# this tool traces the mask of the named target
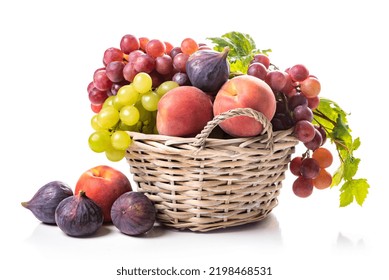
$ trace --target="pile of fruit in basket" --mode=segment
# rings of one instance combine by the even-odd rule
[[[105,154],[110,161],[118,161],[125,157],[126,150],[131,144],[131,138],[126,131],[184,137],[192,137],[199,133],[214,116],[231,109],[245,107],[254,109],[262,113],[271,121],[274,131],[292,129],[296,138],[306,146],[307,152],[293,159],[290,168],[292,173],[297,176],[292,188],[297,196],[308,197],[315,187],[321,189],[344,183],[340,190],[340,206],[346,206],[355,200],[358,204],[362,205],[368,191],[369,186],[366,179],[353,179],[358,168],[359,160],[352,154],[360,145],[360,138],[352,139],[345,112],[334,101],[319,97],[321,86],[319,79],[313,75],[305,65],[298,64],[282,70],[271,62],[268,55],[271,50],[261,50],[256,48],[254,40],[247,34],[232,31],[220,37],[208,38],[212,45],[197,42],[191,38],[184,38],[179,46],[175,46],[165,41],[130,35],[123,36],[119,46],[106,49],[103,55],[103,67],[96,70],[87,90],[93,114],[91,121],[94,130],[89,139],[89,146],[93,151]],[[216,137],[250,137],[258,135],[262,132],[262,125],[249,117],[240,116],[225,121],[220,124],[223,134]],[[333,176],[326,169],[332,162],[331,152],[323,146],[328,137],[335,144],[341,164]]]
[[[110,47],[103,53],[103,66],[95,71],[87,89],[92,111],[91,125],[94,130],[89,138],[89,146],[94,152],[104,153],[110,161],[121,161],[133,141],[128,131],[145,134],[160,134],[172,137],[195,137],[217,115],[239,108],[250,108],[261,113],[271,122],[273,131],[288,131],[306,147],[306,152],[291,159],[289,165],[290,172],[297,177],[292,186],[293,192],[300,197],[308,197],[315,189],[324,189],[341,184],[340,191],[340,206],[346,206],[355,201],[361,206],[367,195],[369,187],[367,180],[354,178],[361,160],[353,155],[360,145],[360,138],[352,138],[345,111],[335,102],[319,96],[321,85],[319,80],[304,64],[298,64],[282,70],[271,62],[269,57],[270,49],[264,50],[257,49],[254,41],[249,35],[238,32],[229,32],[220,37],[208,38],[212,45],[197,42],[191,38],[184,38],[178,47],[165,41],[130,35],[123,36],[118,47]],[[40,188],[30,200],[21,204],[28,209],[43,223],[55,224],[69,236],[85,236],[94,234],[105,223],[112,223],[122,232],[129,235],[144,234],[152,228],[156,220],[156,207],[144,193],[134,191],[128,179],[124,174],[109,166],[95,166],[81,175],[74,190],[61,181],[50,182]],[[220,122],[219,131],[211,136],[217,138],[243,138],[260,136],[264,126],[249,116],[236,116]],[[341,164],[332,176],[326,169],[334,162],[331,151],[322,145],[328,140],[334,145]]]

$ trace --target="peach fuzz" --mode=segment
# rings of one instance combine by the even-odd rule
[[[158,133],[163,135],[185,137],[191,137],[197,135],[213,117],[213,111],[211,99],[201,90],[192,86],[180,86],[169,91],[161,98],[158,104],[157,121],[156,119]]]
[[[215,116],[232,109],[239,108],[251,108],[262,113],[270,120],[273,118],[276,108],[276,102],[275,97],[270,87],[263,81],[255,77],[247,75],[241,75],[228,80],[222,87],[217,94],[214,102],[213,109]],[[241,116],[228,119],[222,122],[220,126],[225,132],[234,137],[250,137],[259,135],[263,129],[263,125],[251,117]]]

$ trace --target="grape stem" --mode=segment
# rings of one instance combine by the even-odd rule
[[[325,114],[320,111],[316,109],[313,113],[319,117],[320,117],[328,121],[335,126],[336,126],[336,122],[335,122],[326,116]]]

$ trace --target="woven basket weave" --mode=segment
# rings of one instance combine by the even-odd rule
[[[179,229],[188,229],[194,231],[207,231],[250,223],[260,220],[266,217],[278,203],[277,199],[291,155],[298,142],[296,138],[292,136],[292,130],[273,132],[271,124],[261,113],[251,109],[246,108],[231,110],[216,117],[208,123],[201,133],[194,138],[187,138],[129,132],[133,139],[133,143],[128,149],[126,155],[134,181],[138,183],[138,191],[144,192],[155,204],[157,211],[157,218],[159,222],[167,226]],[[222,121],[237,116],[247,116],[252,117],[261,122],[265,128],[262,135],[256,137],[223,139],[207,138],[213,129]]]

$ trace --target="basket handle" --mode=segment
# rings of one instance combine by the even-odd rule
[[[260,112],[250,108],[236,108],[222,113],[216,116],[210,121],[207,124],[199,134],[195,138],[197,139],[190,145],[197,147],[203,148],[205,144],[206,140],[214,128],[222,122],[227,119],[238,116],[246,116],[251,117],[260,122],[263,126],[263,130],[261,134],[267,133],[267,139],[268,145],[273,146],[273,134],[272,125],[265,115]]]

